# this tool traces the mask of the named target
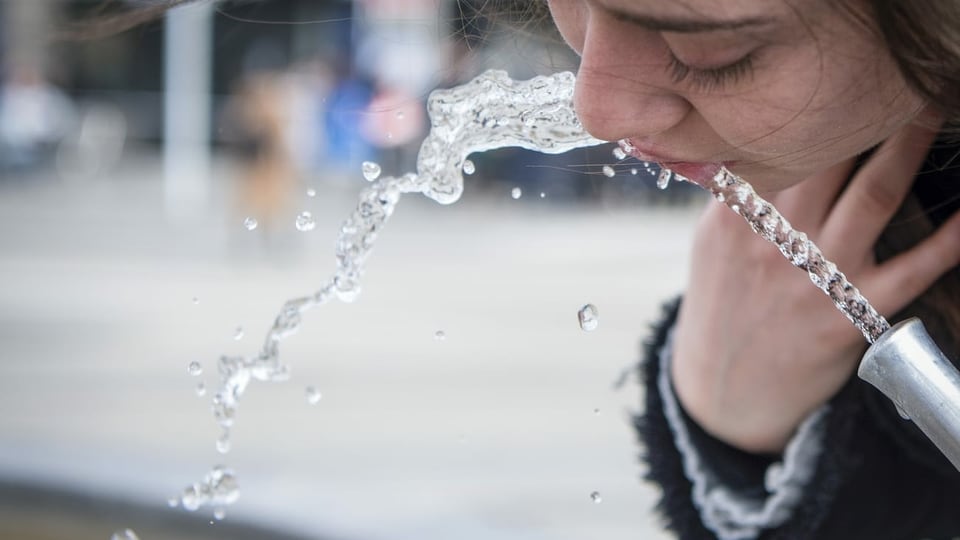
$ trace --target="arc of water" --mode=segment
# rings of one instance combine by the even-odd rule
[[[290,369],[280,362],[279,343],[298,330],[305,312],[334,298],[347,302],[353,301],[359,294],[364,265],[379,234],[404,193],[421,193],[442,204],[450,204],[459,199],[463,190],[462,166],[470,154],[503,147],[518,147],[548,153],[561,153],[572,149],[606,143],[587,135],[572,108],[573,75],[567,72],[515,82],[504,71],[490,70],[462,86],[434,91],[427,102],[432,128],[421,146],[417,161],[417,173],[376,179],[360,193],[357,206],[342,224],[335,248],[337,271],[314,294],[286,301],[276,317],[259,353],[253,357],[223,356],[219,361],[220,388],[212,398],[213,415],[224,432],[219,440],[221,448],[228,448],[229,432],[235,421],[239,401],[252,380],[279,381],[288,379]],[[207,505],[224,505],[234,502],[240,494],[235,472],[219,464],[200,481],[189,486],[179,495],[179,504],[191,510]]]
[[[512,81],[504,71],[491,70],[461,86],[432,92],[427,104],[432,126],[418,153],[416,173],[376,179],[360,193],[357,207],[342,224],[335,248],[337,270],[315,294],[287,301],[278,313],[259,353],[252,357],[222,357],[218,365],[222,384],[212,400],[213,415],[224,431],[221,441],[228,439],[240,399],[251,380],[278,381],[287,379],[290,371],[279,359],[279,342],[299,330],[304,312],[335,298],[349,303],[360,293],[360,279],[374,242],[404,193],[420,193],[444,205],[457,201],[463,192],[462,166],[471,153],[506,147],[519,147],[551,154],[606,143],[587,134],[576,117],[572,103],[574,76],[566,72],[524,81]],[[716,198],[745,218],[759,235],[776,244],[791,263],[806,270],[815,284],[833,299],[837,307],[859,327],[869,341],[875,340],[889,325],[803,234],[795,231],[773,206],[759,197],[745,181],[723,168],[708,186]],[[218,465],[199,482],[187,487],[178,499],[185,508],[230,504],[238,498],[239,490],[234,471]],[[671,174],[666,170],[658,181],[665,185]]]

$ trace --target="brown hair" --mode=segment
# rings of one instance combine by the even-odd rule
[[[875,248],[878,261],[883,261],[914,246],[927,237],[946,219],[960,207],[960,146],[957,142],[960,131],[960,0],[868,0],[867,13],[861,13],[858,18],[876,32],[897,64],[904,78],[913,90],[942,112],[947,124],[929,159],[924,165],[911,193],[884,231]],[[960,268],[954,268],[947,272],[919,297],[892,318],[897,320],[912,316],[919,317],[949,358],[960,359]]]
[[[112,4],[108,1],[104,1],[95,6],[91,13],[75,21],[69,22],[53,34],[52,39],[56,41],[88,41],[102,39],[126,31],[143,24],[157,20],[171,9],[183,4],[192,3],[199,0],[152,0],[148,5],[105,13]]]
[[[960,1],[952,0],[870,0],[871,14],[879,33],[906,80],[918,93],[940,108],[952,123],[960,122]]]

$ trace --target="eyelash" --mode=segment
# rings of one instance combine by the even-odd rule
[[[696,68],[686,65],[671,53],[668,69],[675,85],[686,81],[697,90],[702,91],[716,90],[741,81],[753,75],[753,55],[749,54],[731,64],[714,68]]]

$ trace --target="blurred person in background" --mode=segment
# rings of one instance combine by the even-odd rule
[[[425,106],[420,98],[396,86],[380,83],[375,85],[376,90],[367,108],[362,125],[362,132],[365,139],[379,151],[377,159],[384,170],[390,171],[413,170],[416,165],[416,155],[419,149],[419,144],[426,134],[427,122]]]
[[[16,171],[21,171],[35,167],[51,160],[59,144],[73,129],[76,119],[75,107],[67,95],[56,86],[49,82],[38,68],[25,64],[11,66],[0,90],[0,167]]]
[[[228,110],[233,119],[230,123],[237,129],[241,143],[243,159],[246,163],[239,193],[239,210],[242,218],[253,217],[266,236],[283,226],[285,216],[290,213],[299,180],[289,139],[290,102],[287,98],[287,88],[282,74],[269,71],[248,73],[242,80]]]
[[[360,162],[376,159],[375,151],[364,135],[364,127],[365,117],[374,95],[373,83],[357,73],[348,59],[337,58],[333,62],[334,83],[327,100],[327,105],[323,115],[327,142],[325,154],[328,166],[341,175],[356,175]]]

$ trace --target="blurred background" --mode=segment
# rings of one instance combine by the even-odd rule
[[[482,0],[271,0],[188,3],[125,29],[116,22],[159,5],[151,0],[0,0],[0,377],[0,539],[203,538],[609,540],[662,537],[629,420],[641,400],[632,377],[619,391],[614,384],[638,358],[640,343],[661,304],[683,288],[692,226],[703,198],[683,184],[661,192],[645,164],[613,158],[610,145],[552,157],[510,148],[478,155],[461,202],[445,207],[417,195],[404,196],[368,263],[363,295],[353,304],[328,304],[307,314],[301,332],[282,343],[282,359],[293,368],[288,383],[253,383],[243,398],[229,453],[215,448],[219,431],[209,409],[221,354],[254,355],[284,300],[311,293],[333,273],[335,235],[364,185],[360,163],[375,160],[391,176],[413,171],[417,149],[429,126],[424,104],[431,89],[461,84],[488,68],[504,69],[517,79],[576,68],[576,60],[546,24],[522,20],[523,1],[481,14]],[[208,507],[190,513],[167,502],[219,462],[237,471],[242,496],[220,516]],[[578,326],[577,311],[589,302],[600,312],[598,328],[587,333]]]

